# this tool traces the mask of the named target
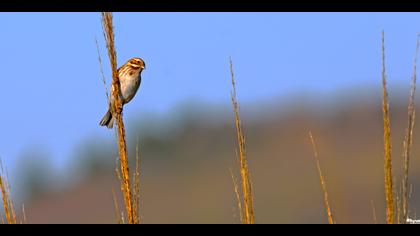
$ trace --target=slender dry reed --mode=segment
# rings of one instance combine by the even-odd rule
[[[24,204],[22,204],[22,213],[23,221],[20,223],[24,224],[27,224],[27,219],[25,209]]]
[[[107,101],[109,102],[109,97],[106,81],[106,79],[103,69],[102,59],[100,54],[98,42],[95,36],[95,42],[97,49],[99,63],[100,67],[100,71],[102,76],[102,81],[104,85],[106,97],[107,97]]]
[[[233,185],[234,185],[234,189],[237,201],[239,214],[241,222],[244,224],[246,223],[244,218],[243,213],[242,203],[239,190],[239,185],[238,187],[237,181],[231,169],[230,170],[230,171],[232,179]]]
[[[322,173],[317,148],[312,134],[310,130],[309,132],[309,135],[313,150],[314,154],[314,157],[316,161],[318,171],[320,179],[320,182],[323,190],[324,196],[324,202],[327,213],[329,224],[334,224],[334,222],[332,212],[329,204],[328,195],[325,179]]]
[[[6,218],[6,219],[8,223],[12,222],[12,219],[10,213],[10,209],[8,194],[6,191],[6,188],[4,183],[3,180],[2,176],[0,176],[0,186],[3,202],[4,211]]]
[[[402,204],[401,199],[399,193],[401,193],[397,191],[395,194],[395,202],[396,206],[395,204],[396,212],[396,222],[397,224],[401,224],[401,216],[402,212],[401,205],[402,207],[401,202]]]
[[[415,120],[415,109],[414,104],[416,88],[416,75],[417,59],[419,48],[419,35],[417,35],[416,52],[415,50],[413,75],[412,79],[408,105],[408,123],[405,136],[404,143],[404,149],[403,155],[404,161],[403,168],[402,191],[402,222],[406,223],[408,217],[408,213],[409,208],[408,203],[409,199],[409,195],[408,191],[409,183],[408,179],[409,175],[409,163],[411,151],[412,143],[413,132]]]
[[[111,106],[111,110],[115,119],[117,127],[118,146],[119,150],[119,156],[121,171],[121,189],[123,193],[124,197],[125,208],[127,215],[129,224],[136,223],[137,219],[136,212],[133,207],[133,201],[130,180],[129,172],[128,159],[125,136],[125,129],[123,121],[122,113],[123,109],[122,102],[120,98],[121,91],[119,79],[117,71],[117,61],[115,48],[114,43],[113,18],[112,13],[106,12],[101,14],[102,18],[102,25],[105,39],[111,66],[112,70],[112,84],[115,89],[111,91],[111,95],[114,99],[114,103]]]
[[[1,165],[0,167],[0,187],[3,205],[4,211],[6,218],[6,222],[9,224],[15,224],[17,223],[16,216],[13,205],[13,203],[10,196],[10,188],[7,181],[7,177],[6,179],[3,174],[3,169]]]
[[[382,31],[382,75],[383,97],[382,104],[383,116],[384,138],[384,178],[385,186],[386,208],[386,223],[390,224],[394,223],[394,207],[393,184],[392,170],[391,147],[391,135],[390,131],[389,108],[388,95],[386,79],[385,62],[385,40],[384,31]]]
[[[371,204],[373,217],[373,220],[375,224],[378,224],[376,213],[375,204],[374,206],[374,202],[375,201],[371,200]]]
[[[134,201],[133,202],[134,215],[138,217],[135,218],[135,223],[139,224],[141,222],[140,207],[140,176],[139,157],[139,142],[137,137],[136,152],[136,161],[135,172],[133,175],[134,183],[133,190],[134,188],[133,197]]]
[[[116,220],[118,224],[122,224],[124,221],[124,219],[123,212],[121,212],[119,206],[116,194],[114,188],[112,188],[112,194],[114,203],[114,207],[116,216]]]
[[[230,66],[231,78],[233,90],[231,93],[231,99],[234,110],[235,122],[237,138],[240,170],[242,189],[243,203],[238,203],[243,212],[241,212],[242,222],[248,224],[254,224],[254,218],[253,193],[252,188],[246,155],[245,146],[245,139],[243,134],[241,122],[239,114],[239,106],[237,100],[233,66],[231,58],[230,59]],[[236,185],[236,181],[234,181],[235,187]]]

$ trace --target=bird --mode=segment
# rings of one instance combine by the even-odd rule
[[[122,106],[128,103],[133,99],[137,92],[140,86],[141,80],[141,75],[142,71],[146,69],[145,63],[142,58],[134,57],[127,61],[124,65],[118,68],[117,72],[120,82],[121,95],[120,98],[122,102]],[[100,122],[100,126],[105,126],[110,129],[112,128],[115,120],[113,116],[114,99],[112,95],[109,102],[108,110],[103,117]],[[111,95],[114,90],[114,83],[111,86]]]

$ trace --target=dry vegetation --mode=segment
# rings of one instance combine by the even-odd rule
[[[416,50],[415,50],[413,74],[412,78],[408,104],[408,122],[403,143],[403,174],[400,187],[401,191],[394,193],[394,185],[393,181],[394,179],[392,167],[391,146],[390,120],[389,115],[389,109],[388,92],[386,79],[385,52],[385,35],[382,31],[382,82],[383,98],[382,103],[384,135],[384,167],[386,206],[386,221],[388,224],[399,223],[406,223],[409,215],[409,208],[408,204],[409,200],[409,183],[408,179],[409,175],[409,164],[412,144],[415,115],[414,100],[416,88],[416,80],[417,58],[419,47],[419,36],[417,37]],[[395,206],[398,209],[395,211]]]
[[[419,48],[419,34],[417,37],[416,49],[414,59],[414,66],[411,86],[408,105],[408,122],[404,141],[403,145],[404,147],[403,156],[404,160],[403,167],[403,178],[401,183],[402,187],[402,194],[401,192],[402,200],[402,205],[400,206],[402,213],[402,222],[407,222],[409,211],[409,204],[408,206],[409,198],[409,181],[408,183],[409,175],[409,165],[410,157],[411,153],[413,132],[415,120],[415,114],[414,101],[416,89],[416,77],[417,63],[417,59]]]
[[[408,122],[403,143],[403,165],[400,194],[394,190],[394,178],[392,166],[391,145],[391,128],[385,59],[385,35],[382,31],[382,100],[383,122],[384,168],[384,176],[386,219],[387,224],[399,223],[406,223],[409,216],[409,167],[415,119],[414,99],[416,90],[416,67],[419,48],[419,37],[418,35],[414,60],[414,66],[408,103]],[[116,89],[111,94],[115,101],[112,111],[116,119],[116,128],[119,157],[115,171],[120,182],[120,187],[124,202],[124,210],[120,210],[116,192],[112,189],[114,201],[117,223],[139,224],[141,220],[140,213],[140,180],[138,140],[136,148],[136,167],[132,177],[130,177],[123,113],[122,103],[120,99],[120,85],[117,70],[117,57],[115,47],[112,13],[101,13],[102,25],[112,72],[112,83]],[[237,160],[239,168],[240,182],[235,175],[231,170],[232,179],[241,221],[245,224],[255,224],[254,203],[254,195],[246,152],[246,143],[240,116],[232,61],[230,58],[230,71],[232,87],[231,98],[234,114],[234,121],[236,130],[237,154]],[[1,168],[0,179],[0,187],[4,212],[1,223],[17,224],[16,215],[10,195],[10,188]],[[321,185],[324,195],[324,202],[329,224],[336,223],[333,216],[329,201],[326,183],[321,167],[316,144],[313,135],[309,131],[309,136],[312,147]],[[374,223],[378,223],[375,206],[372,199],[371,204]],[[106,88],[105,76],[103,72],[101,56],[99,60],[104,83]],[[23,222],[26,222],[25,212],[23,207]]]
[[[0,194],[2,201],[2,202],[5,218],[4,220],[4,217],[0,215],[1,221],[1,223],[14,224],[21,223],[26,223],[26,216],[24,207],[22,204],[22,219],[20,220],[17,219],[16,213],[13,202],[11,196],[11,192],[9,183],[7,178],[7,174],[5,174],[2,164],[0,162]]]
[[[322,173],[321,167],[319,159],[318,152],[313,136],[311,132],[309,132],[309,135],[312,146],[313,147],[314,157],[315,158],[318,171],[320,179],[321,186],[324,194],[324,203],[327,213],[329,224],[333,224],[335,223],[333,217],[329,202],[328,198],[328,194],[326,184],[325,179]]]
[[[117,173],[121,183],[121,190],[124,197],[125,211],[128,223],[133,224],[139,223],[139,219],[137,208],[139,204],[139,200],[136,199],[140,195],[134,192],[139,190],[138,180],[135,180],[134,186],[131,185],[128,160],[125,132],[125,126],[124,126],[122,113],[123,109],[123,105],[119,95],[121,92],[120,84],[117,71],[117,59],[114,41],[113,17],[112,13],[102,13],[102,25],[112,72],[112,84],[115,90],[111,91],[111,96],[113,96],[115,102],[111,108],[114,117],[115,117],[118,141],[117,139],[119,154],[120,173]],[[135,179],[139,176],[138,172],[134,174]]]
[[[384,139],[384,166],[385,174],[384,173],[385,182],[386,209],[387,218],[386,223],[390,224],[394,223],[394,205],[393,182],[392,169],[391,146],[390,121],[389,120],[389,106],[387,86],[386,80],[385,61],[385,39],[384,32],[382,32],[382,75],[383,97],[383,101],[382,105],[383,115]]]
[[[0,177],[0,186],[4,211],[6,218],[6,222],[9,224],[16,224],[16,215],[14,210],[12,201],[10,197],[10,189],[9,189],[7,181],[3,174],[3,170],[1,170]]]
[[[242,191],[242,200],[241,195],[238,190],[237,184],[232,173],[232,177],[234,182],[235,192],[237,196],[241,219],[242,223],[250,224],[254,224],[254,211],[252,183],[250,177],[247,160],[245,148],[245,139],[242,128],[241,120],[239,114],[239,105],[237,101],[237,97],[236,90],[234,74],[232,61],[230,58],[230,66],[231,78],[233,90],[231,94],[231,99],[234,111],[234,115],[236,131],[237,141],[238,148],[237,149],[239,167],[240,171]]]

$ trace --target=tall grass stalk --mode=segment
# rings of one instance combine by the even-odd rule
[[[112,193],[114,204],[114,208],[116,216],[116,220],[118,224],[122,224],[124,221],[124,219],[123,212],[121,212],[119,206],[118,201],[114,188],[112,188]]]
[[[231,174],[232,180],[234,187],[235,194],[237,201],[239,213],[240,219],[243,224],[246,224],[245,219],[243,215],[243,211],[241,198],[240,196],[239,187],[237,183],[237,181],[231,169],[230,168],[230,172]]]
[[[137,216],[135,220],[137,222],[134,222],[138,224],[141,222],[140,207],[140,173],[139,154],[139,142],[137,137],[136,152],[136,162],[135,171],[133,175],[134,183],[133,190],[134,188],[133,196],[134,202],[133,200],[134,205],[133,207],[135,214],[133,215]]]
[[[373,217],[374,224],[378,224],[377,218],[376,211],[375,207],[374,202],[375,201],[371,200],[371,204]]]
[[[248,166],[246,155],[245,144],[245,140],[243,132],[240,118],[239,113],[239,105],[237,101],[236,89],[235,82],[232,59],[230,57],[230,65],[231,79],[233,90],[231,93],[231,99],[234,111],[236,132],[237,136],[238,152],[239,163],[241,179],[242,193],[243,203],[238,203],[243,212],[241,212],[242,222],[248,224],[254,224],[255,221],[253,200],[253,193],[251,181]],[[236,185],[236,181],[234,181],[235,187]]]
[[[104,85],[106,97],[107,97],[107,101],[109,102],[109,97],[106,81],[106,79],[103,68],[102,59],[100,54],[98,42],[95,36],[95,42],[97,50],[98,55],[98,59],[100,67],[101,77],[102,75],[102,81]]]
[[[22,204],[22,212],[23,222],[21,223],[26,224],[27,224],[27,219],[25,209],[24,204]]]
[[[315,158],[319,175],[320,179],[321,186],[324,194],[324,203],[327,213],[329,224],[334,224],[334,221],[332,213],[330,206],[328,197],[328,193],[324,176],[323,176],[320,164],[317,148],[312,134],[313,133],[309,132],[309,135],[313,150],[314,154],[314,158]]]
[[[416,51],[415,52],[413,73],[409,98],[408,105],[408,123],[407,127],[404,141],[403,156],[404,161],[403,166],[402,192],[402,222],[404,223],[407,221],[409,212],[409,190],[408,192],[409,184],[408,180],[409,176],[409,163],[411,152],[413,132],[415,120],[415,109],[414,104],[416,88],[416,80],[417,60],[419,48],[419,39],[420,35],[417,35]]]
[[[382,31],[382,82],[383,96],[382,103],[383,117],[384,139],[384,179],[385,187],[386,209],[386,223],[390,224],[394,223],[394,207],[393,184],[392,168],[391,147],[391,136],[390,129],[389,110],[389,106],[387,86],[386,80],[385,61],[385,40],[384,31]]]
[[[115,90],[111,91],[111,96],[113,96],[115,102],[111,108],[114,117],[116,122],[117,127],[117,131],[119,155],[119,160],[121,171],[121,189],[123,193],[124,197],[125,208],[127,215],[129,223],[136,223],[137,215],[136,217],[136,212],[133,207],[133,202],[129,171],[127,150],[125,136],[125,130],[122,113],[123,109],[122,102],[119,95],[120,95],[121,91],[119,79],[117,71],[117,63],[116,52],[114,44],[113,17],[112,13],[105,12],[101,14],[102,18],[102,25],[112,71],[112,84]]]

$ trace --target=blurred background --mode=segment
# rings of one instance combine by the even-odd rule
[[[229,67],[229,56],[233,60],[241,117],[246,137],[247,153],[254,189],[256,223],[327,223],[322,191],[308,134],[310,129],[315,137],[334,215],[338,223],[373,223],[373,207],[380,223],[385,220],[385,202],[383,182],[383,135],[381,101],[381,31],[385,31],[386,61],[390,101],[393,164],[396,182],[401,179],[403,137],[407,124],[407,107],[420,15],[416,13],[114,13],[117,56],[120,66],[133,56],[144,58],[146,65],[139,93],[124,109],[130,163],[134,163],[138,143],[141,169],[141,214],[144,223],[240,223],[230,169],[238,175],[234,119],[230,99],[231,85]],[[24,203],[28,223],[116,223],[112,189],[119,190],[115,169],[118,154],[114,132],[98,125],[107,108],[105,90],[100,71],[96,39],[109,86],[111,76],[99,13],[1,13],[0,66],[2,72],[1,113],[0,157],[7,171],[15,206],[19,212]],[[410,172],[411,190],[410,215],[414,218],[420,203],[417,189],[420,184],[419,136],[420,126],[414,128],[413,153]]]

